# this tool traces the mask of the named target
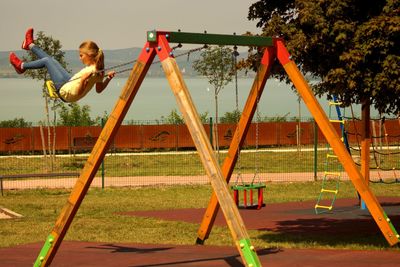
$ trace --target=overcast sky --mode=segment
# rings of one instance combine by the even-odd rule
[[[230,34],[234,32],[238,34],[248,31],[259,32],[255,25],[256,21],[247,21],[248,7],[257,0],[203,0],[199,1],[183,0],[148,0],[144,1],[124,0],[101,1],[97,0],[71,0],[67,1],[49,0],[20,1],[16,0],[0,0],[0,51],[19,50],[26,30],[30,26],[37,31],[42,31],[56,39],[60,40],[63,46],[63,50],[76,49],[83,40],[93,40],[104,49],[112,49],[136,47],[142,47],[146,40],[146,31],[154,29],[176,31],[180,29],[186,32],[202,32]]]

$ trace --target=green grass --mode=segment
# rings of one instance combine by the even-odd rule
[[[172,186],[164,187],[122,188],[90,189],[77,214],[65,238],[67,240],[102,242],[121,242],[171,244],[193,244],[197,236],[198,224],[179,222],[166,221],[154,218],[147,218],[127,216],[118,214],[122,212],[144,210],[167,210],[187,208],[202,208],[207,206],[211,190],[210,186]],[[0,247],[7,247],[34,242],[43,242],[51,231],[55,222],[68,198],[70,191],[66,190],[15,190],[17,191],[6,191],[5,197],[1,197],[1,206],[5,207],[24,216],[18,219],[0,220]],[[336,248],[390,250],[400,251],[399,247],[390,248],[382,235],[370,236],[366,239],[362,234],[351,236],[327,235],[309,235],[277,233],[266,231],[249,230],[248,232],[254,245],[260,248],[278,247],[285,248]],[[306,183],[290,183],[268,184],[265,196],[267,204],[280,202],[316,200],[321,183]],[[225,227],[214,227],[209,239],[205,244],[216,245],[232,245],[232,239],[229,230]],[[387,185],[383,184],[372,184],[371,188],[377,196],[399,196],[400,184]],[[356,197],[353,186],[349,183],[341,183],[340,197]]]
[[[184,176],[189,175],[202,175],[205,173],[197,153],[185,154],[167,154],[155,154],[133,155],[126,156],[122,155],[108,155],[105,160],[105,169],[107,176],[146,176],[163,175],[165,176],[178,175]],[[241,153],[240,160],[237,164],[236,169],[240,169],[242,173],[254,173],[255,168],[258,168],[259,172],[274,172],[278,173],[295,172],[313,172],[314,168],[313,152],[268,152],[261,151],[250,153]],[[56,157],[54,164],[54,169],[50,171],[50,164],[42,158],[36,157],[31,158],[25,157],[0,157],[0,174],[22,174],[52,172],[80,172],[85,163],[87,156],[73,156],[71,157]],[[323,170],[325,152],[318,152],[318,166],[319,170]],[[221,153],[220,158],[221,165],[227,153]]]

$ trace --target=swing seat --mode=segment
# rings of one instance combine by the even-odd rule
[[[252,183],[248,184],[243,184],[230,186],[233,191],[233,195],[235,204],[240,208],[251,209],[256,209],[258,210],[262,208],[265,204],[263,201],[263,190],[266,186],[265,183]],[[257,190],[257,201],[255,204],[253,201],[253,195],[255,190]],[[239,198],[240,198],[239,193],[243,191],[243,203],[240,203]],[[249,200],[248,202],[247,195],[247,191],[249,191]]]
[[[45,84],[46,84],[47,92],[47,93],[49,97],[54,99],[58,99],[59,97],[57,93],[57,91],[53,81],[51,80],[47,80]]]

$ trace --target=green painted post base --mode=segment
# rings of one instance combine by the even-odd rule
[[[385,219],[389,224],[389,226],[397,239],[398,240],[400,240],[400,236],[397,232],[389,217],[387,216],[386,212],[383,212],[384,217]]]
[[[240,248],[243,253],[244,256],[246,261],[246,266],[251,267],[257,267],[261,266],[261,264],[256,253],[254,246],[252,246],[250,240],[248,239],[243,239],[239,241]]]
[[[42,265],[43,261],[48,253],[48,252],[52,246],[55,239],[51,234],[47,237],[47,238],[44,245],[41,250],[38,257],[35,262],[34,265],[34,267],[39,267],[44,266]]]

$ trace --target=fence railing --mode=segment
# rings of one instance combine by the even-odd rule
[[[31,153],[43,151],[43,143],[47,143],[49,137],[51,141],[56,134],[54,147],[56,151],[72,152],[84,150],[88,151],[92,148],[101,132],[101,126],[79,127],[56,126],[54,133],[51,127],[49,132],[46,127],[41,131],[39,127],[21,128],[0,128],[0,153],[24,152]],[[122,125],[118,131],[111,145],[111,149],[119,151],[162,149],[176,150],[183,149],[194,149],[194,145],[186,125],[177,125],[163,124],[161,125]],[[257,145],[262,147],[277,146],[310,145],[315,143],[322,144],[327,142],[318,128],[312,120],[305,122],[271,122],[253,123],[250,127],[245,142],[245,146],[253,146]],[[400,127],[397,120],[385,122],[385,134],[379,129],[374,131],[383,139],[390,144],[399,142],[400,136]],[[218,124],[218,144],[222,147],[229,147],[237,124]],[[361,122],[348,123],[349,143],[357,144],[361,127]],[[337,132],[341,135],[339,123],[334,123]],[[210,133],[210,125],[205,124],[206,133]]]
[[[162,184],[193,183],[204,183],[208,182],[188,131],[185,125],[125,125],[121,126],[104,161],[104,171],[99,170],[92,184],[94,186],[128,186]],[[240,159],[236,165],[231,181],[235,182],[239,176],[247,181],[254,179],[265,181],[313,181],[319,179],[324,169],[326,153],[326,140],[313,121],[304,122],[262,122],[257,125],[253,123],[249,130]],[[83,151],[90,152],[101,131],[101,127],[56,127],[56,157],[52,159],[41,154],[43,140],[47,141],[47,129],[41,137],[39,127],[29,128],[0,128],[0,174],[4,189],[43,187],[72,187],[77,177],[58,177],[41,176],[42,173],[80,173],[89,154],[72,152]],[[371,155],[371,167],[375,169],[371,175],[372,179],[400,179],[400,127],[397,121],[386,121],[384,130],[376,127],[372,143],[377,151]],[[218,158],[221,165],[226,155],[226,149],[232,140],[236,124],[218,124],[219,143],[222,148]],[[359,157],[357,149],[361,123],[357,121],[346,126],[354,160],[359,164]],[[206,124],[206,130],[211,136],[210,125]],[[335,124],[336,131],[340,134],[340,125]]]

